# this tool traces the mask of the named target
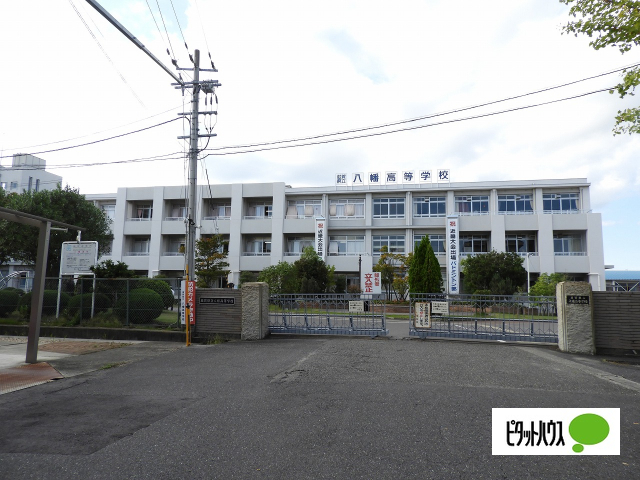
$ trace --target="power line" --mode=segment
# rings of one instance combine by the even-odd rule
[[[292,139],[231,146],[224,146],[208,150],[215,151],[239,148],[246,148],[304,141],[327,137],[383,128],[414,122],[461,112],[517,99],[545,92],[590,80],[604,76],[624,70],[640,64],[640,63],[620,68],[611,71],[555,86],[541,89],[523,94],[518,95],[484,103],[433,114],[426,115],[367,127],[361,127],[332,133],[322,134]]]
[[[29,153],[29,154],[34,155],[53,152],[61,151],[91,145],[126,136],[141,132],[179,120],[179,117],[147,127],[133,131],[98,140],[77,145],[42,151]],[[8,158],[14,155],[3,155],[5,156],[0,156],[0,158]]]
[[[189,54],[189,49],[180,24],[173,2],[173,0],[170,0],[171,5],[181,34],[184,44],[188,54]]]
[[[73,163],[67,164],[47,165],[46,171],[58,169],[75,168],[90,166],[97,166],[117,164],[135,163],[157,161],[181,159],[183,156],[173,157],[173,155],[184,155],[183,152],[178,151],[171,153],[131,159],[115,161],[111,161],[87,163]],[[0,171],[41,171],[41,169],[31,166],[22,166],[18,167],[3,167]]]
[[[156,0],[156,2],[158,9],[163,25],[169,44],[173,58],[177,58],[174,51],[171,43],[169,34],[168,33],[164,19],[158,0]],[[167,54],[169,54],[169,52],[167,49]]]
[[[211,156],[222,156],[249,153],[253,153],[263,151],[285,149],[306,146],[339,142],[363,138],[386,135],[394,133],[419,129],[435,126],[497,115],[546,105],[574,99],[610,90],[612,88],[606,88],[577,95],[531,105],[520,107],[468,117],[450,120],[429,124],[403,128],[381,132],[377,132],[341,138],[323,140],[319,141],[292,145],[286,145],[248,150],[230,152],[212,153],[207,154],[204,158]],[[220,149],[208,149],[208,151],[216,151]]]
[[[130,90],[136,99],[142,107],[146,108],[145,104],[142,101],[138,96],[134,90],[124,77],[117,67],[113,61],[106,52],[93,32],[90,27],[86,22],[79,11],[76,7],[72,0],[69,0],[69,2],[79,18],[93,39],[104,55],[111,64],[115,70],[118,75],[124,83]]]

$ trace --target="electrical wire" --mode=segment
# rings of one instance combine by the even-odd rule
[[[168,32],[160,6],[158,0],[156,0],[156,2],[158,9],[163,25],[171,51],[171,53],[170,58],[171,56],[175,59],[177,59],[173,48],[170,39]],[[167,53],[169,54],[168,50]]]
[[[181,34],[187,53],[189,53],[189,49],[185,38],[174,6],[173,1],[174,0],[170,0],[171,5]]]
[[[98,140],[77,145],[42,151],[29,153],[29,154],[34,155],[53,152],[61,151],[91,145],[126,136],[148,130],[179,120],[179,117],[163,122],[147,127],[133,131]],[[6,155],[4,156],[0,156],[0,158],[8,158],[14,155]]]
[[[91,36],[106,58],[111,64],[115,70],[118,75],[124,83],[130,90],[133,95],[142,107],[146,108],[146,105],[142,101],[117,67],[113,61],[109,56],[91,29],[89,25],[88,25],[79,11],[76,7],[72,0],[68,0],[70,4],[85,27]]]
[[[217,70],[212,59],[208,42],[204,27],[202,21],[202,15],[200,12],[199,5],[197,1],[198,0],[195,0],[196,7],[198,11],[198,16],[199,22],[200,24],[207,49],[208,56],[213,70],[217,72]]]
[[[381,132],[377,132],[349,137],[331,139],[292,145],[273,146],[271,147],[229,152],[213,153],[207,154],[204,158],[211,156],[219,156],[234,155],[248,153],[253,153],[263,151],[276,150],[323,144],[340,142],[344,141],[370,137],[386,135],[395,133],[414,130],[446,124],[481,118],[518,111],[584,97],[593,94],[611,90],[611,88],[606,88],[577,95],[526,106],[518,107],[490,113],[473,116],[450,120],[445,120],[440,122],[403,128]],[[210,149],[208,151],[217,151],[221,149]]]
[[[239,148],[250,148],[260,146],[274,145],[282,143],[288,143],[297,142],[353,133],[389,127],[438,117],[483,107],[533,95],[572,85],[618,72],[634,66],[640,65],[639,63],[633,65],[620,68],[600,74],[569,82],[560,85],[549,87],[526,93],[501,99],[438,113],[421,116],[367,127],[362,127],[331,133],[315,135],[293,139],[263,142],[259,143],[218,147],[210,150],[215,151]]]

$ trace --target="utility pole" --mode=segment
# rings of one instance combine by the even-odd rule
[[[193,81],[182,85],[174,83],[175,88],[183,89],[186,85],[192,85],[192,91],[191,112],[183,112],[177,115],[184,116],[190,115],[190,136],[179,136],[178,139],[189,139],[189,173],[188,178],[189,186],[188,191],[187,228],[186,255],[187,276],[192,280],[195,275],[195,253],[197,202],[197,177],[198,143],[199,138],[217,136],[213,133],[207,134],[200,134],[198,130],[199,115],[216,115],[218,111],[199,111],[199,95],[201,91],[205,93],[213,93],[214,89],[221,85],[217,80],[209,80],[199,81],[200,71],[217,72],[217,69],[200,69],[200,51],[195,49],[193,59],[194,68],[178,68],[178,70],[186,70],[193,71]]]

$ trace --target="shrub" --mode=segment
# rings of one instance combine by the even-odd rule
[[[128,306],[128,321],[135,324],[144,323],[148,323],[160,316],[163,310],[163,300],[161,296],[153,290],[145,288],[131,290],[129,293]],[[127,318],[127,298],[123,297],[118,300],[113,312],[124,322]]]
[[[74,317],[80,313],[81,313],[79,319],[87,319],[91,317],[92,293],[87,293],[82,295],[78,295],[71,298],[67,306],[66,312],[69,316]],[[103,312],[107,311],[110,306],[110,299],[105,295],[100,293],[96,293],[95,296],[94,315]]]
[[[25,291],[21,289],[13,287],[6,287],[1,291],[12,291],[18,294],[20,297],[24,295],[25,293]]]
[[[143,279],[135,283],[135,289],[150,289],[154,291],[160,295],[163,301],[164,308],[166,309],[171,308],[174,303],[174,298],[172,290],[170,286],[166,281],[158,279]]]
[[[55,315],[57,306],[57,297],[58,293],[57,290],[44,290],[43,295],[43,300],[42,315]],[[30,292],[22,296],[18,304],[18,307],[25,317],[29,317],[30,315],[32,293]],[[60,311],[65,309],[71,297],[67,294],[61,291],[60,304]]]
[[[5,317],[17,309],[20,298],[18,293],[12,289],[4,289],[0,291],[0,317]]]

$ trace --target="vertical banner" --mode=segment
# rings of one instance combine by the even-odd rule
[[[181,282],[181,289],[182,293],[181,297],[180,314],[181,324],[184,325],[185,323],[186,308],[186,304],[190,305],[189,322],[190,325],[195,325],[196,291],[196,281],[189,281],[187,286],[186,283],[183,279]]]
[[[362,271],[361,278],[361,294],[381,294],[381,276],[380,272],[368,271]]]
[[[447,262],[448,284],[448,292],[451,294],[460,294],[459,275],[459,264],[458,260],[459,256],[459,228],[458,224],[459,220],[457,217],[447,217]]]
[[[322,217],[317,217],[315,227],[315,249],[317,253],[324,262],[325,259],[326,232],[326,220]]]

